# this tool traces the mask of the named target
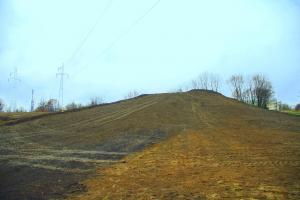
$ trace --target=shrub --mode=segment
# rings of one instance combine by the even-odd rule
[[[295,107],[296,112],[297,111],[300,111],[300,104],[297,104]]]
[[[3,100],[1,98],[0,101],[0,112],[2,112],[4,110],[5,104]]]

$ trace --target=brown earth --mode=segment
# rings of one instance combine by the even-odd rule
[[[266,130],[228,130],[221,128],[212,130],[194,131],[187,131],[177,135],[140,153],[127,157],[124,162],[105,169],[98,169],[98,175],[83,182],[87,187],[87,192],[73,199],[300,199],[300,149],[299,142],[300,138],[299,134]]]
[[[300,117],[261,109],[241,103],[216,93],[200,91],[193,91],[185,93],[149,95],[113,104],[63,114],[46,116],[9,126],[0,126],[0,178],[5,181],[0,182],[0,199],[57,199],[64,198],[99,199],[105,198],[110,199],[234,199],[300,199]]]

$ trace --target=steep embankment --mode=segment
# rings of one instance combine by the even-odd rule
[[[13,199],[28,198],[32,199],[49,198],[61,198],[68,192],[87,191],[91,197],[125,197],[134,199],[140,197],[153,195],[158,198],[170,198],[186,195],[194,198],[196,194],[202,197],[228,194],[223,192],[234,183],[241,184],[240,189],[246,192],[246,184],[252,184],[252,188],[270,186],[269,182],[250,181],[240,182],[239,177],[252,177],[256,173],[261,177],[261,173],[269,171],[270,181],[286,179],[283,187],[284,195],[299,195],[296,189],[300,183],[296,180],[299,167],[299,148],[300,118],[263,110],[243,104],[218,94],[200,91],[194,91],[185,93],[148,95],[117,103],[63,114],[46,116],[26,122],[0,128],[1,143],[0,148],[1,152],[0,173],[2,180],[0,184],[1,193],[0,197]],[[75,183],[90,177],[85,186]],[[93,178],[98,167],[96,174],[101,173],[101,180]],[[275,171],[285,173],[282,177],[275,175]],[[225,176],[221,178],[215,174],[220,171]],[[227,182],[216,186],[215,181]],[[193,195],[188,193],[190,187],[194,191]],[[246,169],[235,173],[241,167]],[[197,178],[204,182],[194,182]],[[266,195],[260,192],[256,195]],[[288,178],[293,175],[295,179]],[[185,182],[191,182],[185,186]],[[122,159],[127,160],[124,164]]]

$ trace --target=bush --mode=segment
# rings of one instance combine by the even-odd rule
[[[300,111],[300,104],[297,104],[295,107],[295,111]]]
[[[103,104],[103,99],[100,97],[94,97],[90,99],[90,104],[89,102],[88,106],[95,106]]]
[[[68,110],[74,110],[82,108],[82,105],[81,104],[77,104],[74,102],[71,103],[66,106],[67,111]]]
[[[55,112],[59,111],[58,101],[55,99],[50,99],[47,101],[43,99],[39,102],[38,106],[35,111],[40,112]]]
[[[134,98],[138,96],[139,96],[139,92],[135,91],[137,90],[133,90],[129,92],[124,96],[124,99],[129,99]]]
[[[287,104],[284,103],[280,105],[280,110],[285,111],[287,111],[292,110],[290,106]]]
[[[22,107],[20,107],[16,109],[15,112],[26,112],[26,109]]]
[[[4,110],[5,104],[3,100],[1,98],[0,101],[0,112],[2,112]]]

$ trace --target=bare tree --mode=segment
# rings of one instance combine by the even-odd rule
[[[250,77],[245,81],[245,85],[242,90],[242,96],[241,98],[243,102],[254,105],[256,104],[256,100],[254,88],[253,83],[253,81],[251,77]]]
[[[248,81],[248,86],[247,90],[249,91],[250,99],[250,104],[255,105],[257,104],[257,99],[255,93],[255,87],[253,81],[253,80],[251,77]]]
[[[201,88],[199,89],[203,89],[208,90],[209,84],[209,73],[207,72],[202,72],[204,73],[200,74],[198,78],[199,82]]]
[[[0,112],[3,112],[4,110],[5,104],[3,100],[1,98],[0,101]]]
[[[81,104],[77,104],[74,102],[67,104],[66,107],[67,110],[71,110],[80,109],[82,107]]]
[[[192,89],[201,89],[201,87],[199,83],[199,80],[197,79],[195,79],[191,81],[191,85]]]
[[[254,92],[257,104],[258,107],[267,108],[273,94],[273,88],[271,83],[265,76],[258,74],[257,74],[253,76],[252,80],[253,82]]]
[[[54,99],[49,99],[47,103],[47,111],[50,112],[55,112],[59,111],[59,107],[58,100]]]
[[[103,103],[103,99],[100,97],[94,97],[90,99],[89,107],[90,106],[94,106],[99,105]]]
[[[272,84],[265,76],[258,74],[256,74],[251,77],[247,82],[247,84],[245,84],[245,80],[243,76],[241,75],[233,75],[228,81],[232,89],[232,96],[238,100],[241,101],[254,105],[257,105],[258,107],[267,108],[267,107],[270,102],[273,92]]]
[[[209,81],[211,90],[218,92],[221,82],[220,80],[221,80],[219,75],[217,74],[213,74],[213,73],[209,75]]]
[[[41,99],[38,105],[38,106],[35,111],[42,112],[55,112],[59,111],[58,100],[54,99],[50,99],[47,101],[43,99]]]
[[[203,73],[201,73],[196,79],[192,80],[191,85],[192,89],[197,89],[212,90],[217,92],[219,89],[221,83],[219,75],[211,73],[205,72]]]
[[[40,112],[47,112],[48,111],[47,108],[47,101],[43,99],[41,99],[38,105],[38,106],[35,111]]]
[[[250,90],[245,90],[244,92],[244,82],[245,84],[244,77],[241,75],[232,75],[228,81],[229,85],[230,84],[232,91],[232,96],[236,99],[240,101],[244,101],[243,95],[244,96],[249,96]]]
[[[177,93],[181,93],[184,92],[183,88],[180,87],[174,91]]]
[[[128,99],[133,98],[139,96],[139,93],[135,90],[131,90],[133,91],[129,91],[124,97],[124,99]]]

